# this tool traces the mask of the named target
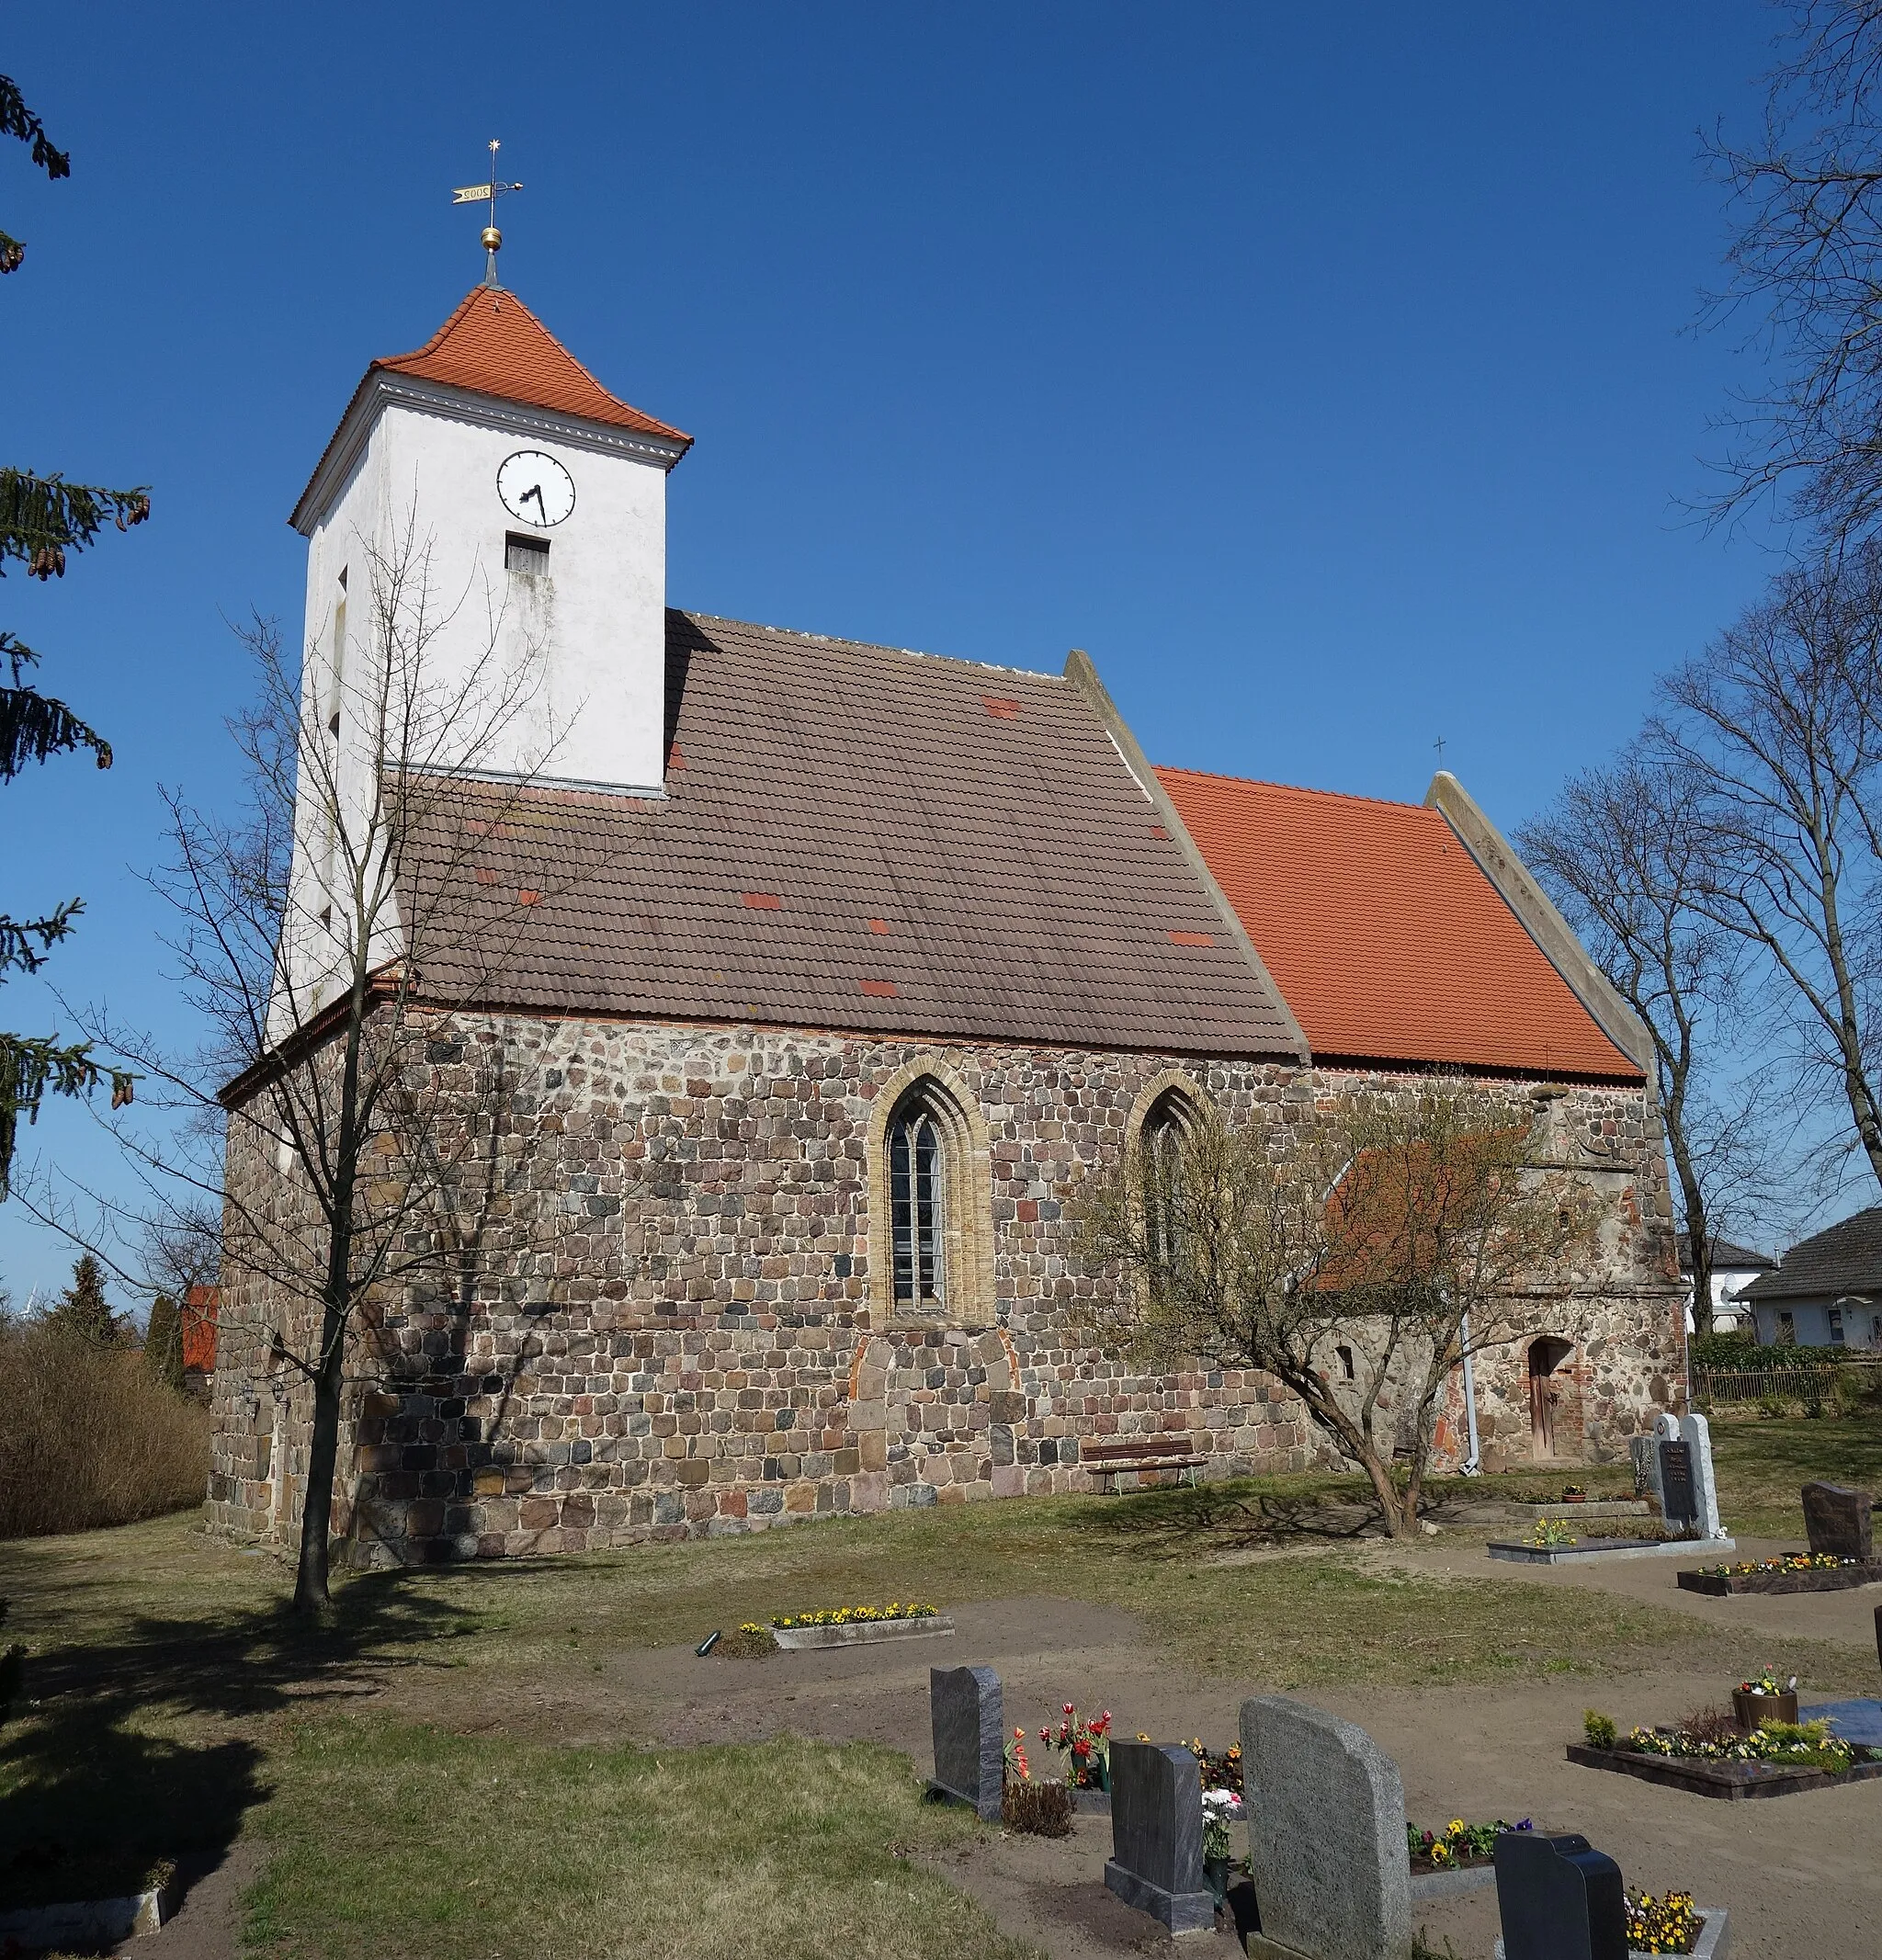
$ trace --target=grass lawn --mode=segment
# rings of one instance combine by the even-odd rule
[[[1711,1430],[1723,1512],[1729,1526],[1741,1533],[1790,1539],[1801,1549],[1805,1541],[1799,1490],[1805,1481],[1820,1480],[1850,1485],[1882,1499],[1882,1422],[1874,1417],[1763,1420],[1749,1412],[1723,1420],[1714,1417]]]
[[[285,1956],[425,1955],[427,1960],[518,1960],[541,1954],[652,1954],[702,1960],[762,1952],[767,1960],[821,1960],[845,1954],[911,1960],[1021,1960],[1034,1952],[1003,1937],[982,1909],[910,1856],[959,1843],[981,1828],[961,1809],[922,1802],[906,1757],[861,1743],[839,1748],[785,1739],[754,1747],[656,1752],[545,1747],[367,1720],[330,1718],[296,1725],[274,1764],[278,1788],[258,1826],[272,1854],[248,1904],[246,1935],[253,1948]]]
[[[204,1542],[188,1514],[111,1532],[0,1545],[0,1591],[13,1597],[15,1623],[34,1644],[66,1649],[66,1667],[119,1669],[153,1651],[228,1655],[241,1682],[227,1692],[269,1705],[300,1671],[375,1666],[459,1668],[479,1676],[580,1672],[619,1649],[696,1642],[710,1630],[813,1607],[911,1598],[937,1603],[1041,1594],[1105,1603],[1139,1614],[1155,1644],[1175,1662],[1287,1687],[1360,1682],[1419,1684],[1627,1668],[1696,1638],[1690,1620],[1598,1593],[1409,1571],[1379,1540],[1328,1535],[1314,1526],[1329,1500],[1357,1497],[1353,1479],[1263,1478],[1119,1498],[1074,1497],[938,1507],[631,1551],[357,1575],[337,1584],[338,1626],[327,1641],[280,1624],[275,1611],[289,1584],[282,1567]]]

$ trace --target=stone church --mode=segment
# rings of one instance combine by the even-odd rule
[[[1527,1096],[1608,1213],[1599,1286],[1539,1312],[1533,1336],[1479,1363],[1471,1411],[1454,1389],[1439,1455],[1455,1466],[1473,1424],[1485,1462],[1607,1459],[1683,1392],[1684,1332],[1647,1039],[1489,821],[1447,773],[1413,806],[1151,765],[1082,651],[1050,675],[669,609],[664,577],[665,482],[692,439],[611,394],[513,294],[486,282],[414,353],[372,362],[292,516],[308,543],[308,686],[346,657],[345,598],[372,539],[409,510],[448,591],[490,581],[535,625],[570,735],[541,772],[503,754],[459,793],[471,826],[483,799],[506,798],[473,867],[416,841],[410,877],[469,878],[530,904],[529,929],[496,980],[433,960],[417,983],[452,1001],[458,1034],[501,1039],[519,1076],[505,1147],[529,1155],[528,1195],[553,1242],[516,1285],[480,1289],[467,1310],[413,1293],[387,1302],[348,1394],[335,1515],[363,1563],[529,1554],[922,1505],[1105,1487],[1083,1456],[1094,1443],[1179,1449],[1211,1477],[1308,1467],[1322,1445],[1278,1384],[1231,1370],[1146,1378],[1076,1342],[1068,1315],[1085,1288],[1069,1208],[1078,1181],[1207,1106],[1253,1121],[1340,1088],[1436,1071]],[[304,1314],[258,1274],[227,1269],[210,1521],[231,1534],[294,1534],[307,1461],[305,1395],[233,1332]],[[253,1195],[290,1172],[232,1122],[228,1177]],[[468,606],[426,651],[439,663],[470,661]],[[448,1092],[463,1039],[431,1056]]]

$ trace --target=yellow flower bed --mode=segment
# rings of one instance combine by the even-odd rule
[[[774,1630],[867,1624],[902,1619],[934,1616],[937,1609],[932,1604],[893,1602],[885,1607],[860,1605],[822,1610],[795,1614],[775,1616],[769,1624]]]
[[[1691,1894],[1681,1892],[1656,1895],[1629,1890],[1627,1899],[1627,1933],[1629,1951],[1657,1954],[1689,1954],[1695,1944],[1701,1923]]]

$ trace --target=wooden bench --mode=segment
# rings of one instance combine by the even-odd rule
[[[1203,1467],[1207,1459],[1194,1453],[1189,1435],[1183,1433],[1124,1438],[1109,1442],[1080,1442],[1080,1462],[1099,1479],[1102,1491],[1116,1492],[1116,1478],[1122,1473],[1173,1470],[1184,1473],[1183,1481],[1194,1481],[1188,1474]]]

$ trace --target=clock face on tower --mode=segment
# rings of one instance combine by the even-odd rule
[[[496,482],[499,495],[505,508],[516,518],[545,527],[556,526],[568,517],[574,508],[575,488],[570,473],[557,459],[539,450],[523,450],[511,454],[499,467]]]

